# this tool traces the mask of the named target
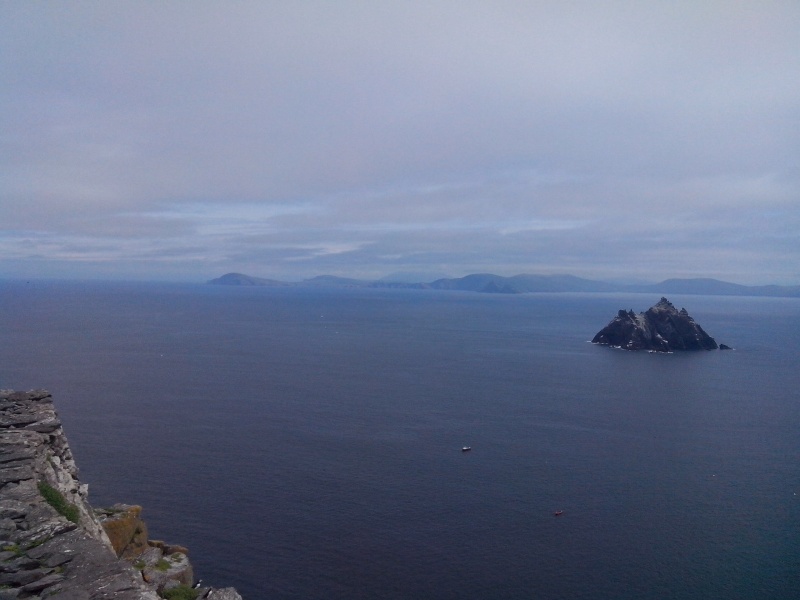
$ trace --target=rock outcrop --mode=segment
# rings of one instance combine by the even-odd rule
[[[610,323],[594,336],[591,342],[631,350],[645,350],[663,352],[670,352],[678,350],[712,350],[718,348],[717,342],[698,325],[683,307],[679,312],[666,298],[662,297],[658,303],[646,311],[637,315],[631,311],[620,310]]]
[[[242,600],[233,588],[222,589],[198,588],[192,591],[193,577],[185,548],[147,540],[147,530],[140,518],[141,507],[122,505],[96,511],[88,504],[88,486],[79,482],[78,471],[49,393],[45,391],[17,392],[0,389],[0,599],[101,600],[157,600],[171,595],[169,589],[182,588],[183,597]]]

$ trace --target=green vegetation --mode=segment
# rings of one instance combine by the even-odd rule
[[[20,548],[17,543],[14,543],[3,546],[1,550],[6,551],[12,552],[18,556],[22,554],[22,550]]]
[[[46,536],[31,542],[25,546],[25,551],[27,551],[37,547],[52,539],[51,536]]]
[[[198,596],[199,592],[189,586],[184,585],[180,585],[164,591],[160,594],[167,600],[195,600]]]
[[[170,566],[170,564],[166,559],[162,558],[158,560],[159,561],[155,564],[154,568],[159,571],[165,571],[169,570]]]
[[[77,524],[79,521],[79,510],[75,505],[67,501],[59,491],[44,481],[39,481],[38,488],[40,493],[46,501],[49,504],[60,514],[72,522]]]
[[[145,568],[147,564],[142,560],[140,559],[133,562],[134,569],[135,567],[137,570],[141,570]]]

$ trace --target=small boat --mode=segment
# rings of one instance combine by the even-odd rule
[[[469,446],[463,446],[461,450],[463,452],[467,452],[471,450],[471,447]]]
[[[562,515],[563,514],[563,510],[558,510],[553,513],[553,516],[557,517]]]

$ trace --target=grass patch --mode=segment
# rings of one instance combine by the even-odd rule
[[[67,501],[59,491],[44,481],[39,481],[38,488],[40,493],[48,504],[49,504],[60,514],[73,523],[78,523],[80,514],[77,506]]]
[[[194,600],[199,596],[199,591],[185,585],[180,585],[162,592],[162,597],[168,600]]]
[[[162,558],[158,560],[159,561],[155,564],[154,568],[159,571],[163,572],[169,570],[169,569],[171,565],[166,559]]]

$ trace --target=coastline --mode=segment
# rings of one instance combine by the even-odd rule
[[[126,600],[157,600],[161,598],[206,598],[214,600],[242,600],[235,588],[217,588],[195,586],[193,572],[186,548],[148,539],[146,524],[140,519],[141,507],[120,504],[107,509],[95,509],[88,501],[88,485],[80,482],[77,467],[49,392],[41,389],[24,392],[0,390],[0,537],[0,600],[46,597],[55,600],[90,600],[112,598]]]

